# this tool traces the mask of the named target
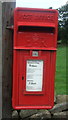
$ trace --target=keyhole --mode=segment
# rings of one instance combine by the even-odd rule
[[[22,80],[24,80],[24,77],[22,75]]]

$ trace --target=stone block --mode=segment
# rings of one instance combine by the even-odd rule
[[[12,113],[12,118],[18,118],[19,117],[18,114],[17,110],[14,110]]]
[[[68,102],[63,102],[65,103],[57,104],[53,107],[53,108],[49,110],[52,114],[58,112],[62,112],[63,110],[67,110],[68,108]]]
[[[65,112],[61,112],[55,113],[53,114],[53,118],[68,118],[68,111],[63,111]]]
[[[57,103],[68,102],[68,95],[57,95],[56,97],[56,101]]]
[[[47,110],[39,110],[39,112],[31,116],[30,118],[35,119],[36,118],[40,119],[51,118],[51,115],[49,111]]]
[[[21,118],[25,118],[30,116],[38,112],[38,110],[21,110],[20,112],[20,116]]]

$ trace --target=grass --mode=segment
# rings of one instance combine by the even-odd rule
[[[65,45],[63,46],[64,45],[60,45],[58,46],[57,55],[56,67],[56,71],[55,84],[55,90],[56,94],[61,94],[59,95],[63,94],[67,94],[66,85],[66,46]]]

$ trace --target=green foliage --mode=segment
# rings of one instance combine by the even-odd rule
[[[66,43],[67,45],[68,41],[68,4],[65,5],[58,9],[59,13],[59,21],[58,34],[58,40],[62,40],[62,43]]]

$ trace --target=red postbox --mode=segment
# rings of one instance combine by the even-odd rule
[[[56,10],[48,9],[44,9],[26,8],[16,8],[14,12],[14,37],[13,56],[13,89],[12,104],[13,108],[18,109],[50,109],[53,107],[54,103],[54,80],[55,74],[56,58],[57,36],[58,18],[58,13]]]

